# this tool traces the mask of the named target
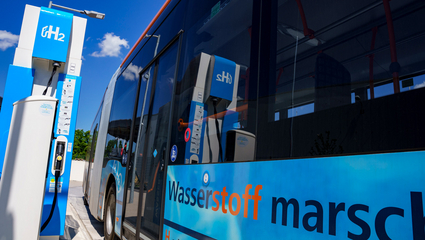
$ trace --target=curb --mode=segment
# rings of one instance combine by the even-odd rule
[[[74,207],[73,207],[71,203],[68,204],[70,205],[68,205],[72,212],[73,217],[75,218],[79,225],[80,226],[78,230],[82,232],[85,238],[85,239],[89,240],[93,240],[93,239],[90,234],[89,234],[87,229],[85,225],[78,214]]]

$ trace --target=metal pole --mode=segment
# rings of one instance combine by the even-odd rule
[[[375,26],[379,27],[386,24],[386,19],[379,19],[376,21],[368,24],[358,29],[354,30],[332,40],[304,52],[297,57],[298,61],[305,59],[317,53],[318,51],[323,50],[330,48],[364,33],[368,31]],[[417,11],[425,7],[425,2],[420,1],[416,4],[404,8],[394,13],[393,18],[395,20],[402,17]],[[281,63],[277,66],[276,70],[281,67],[285,67],[293,64],[293,60],[289,59]],[[280,54],[289,49],[293,47],[287,46],[282,49],[278,50],[277,54]],[[307,38],[303,38],[299,42],[300,45],[304,40],[310,40]],[[365,53],[370,55],[370,52]]]
[[[399,63],[397,62],[396,45],[395,39],[394,28],[389,1],[390,0],[383,0],[385,12],[386,14],[387,26],[388,30],[390,47],[391,59],[390,71],[392,72],[393,77],[393,81],[394,93],[398,93],[400,92],[399,81],[399,74],[398,74],[400,67]]]
[[[373,53],[369,55],[368,54],[369,60],[369,76],[370,94],[370,98],[373,99],[374,99],[374,82],[373,77],[374,79],[373,72],[374,53]],[[372,30],[372,34],[371,49],[369,50],[374,51],[376,36],[378,28],[376,27],[375,26]]]
[[[310,37],[308,38],[312,39],[316,36],[313,35],[315,34],[314,31],[308,28],[306,17],[305,15],[301,1],[302,0],[296,0],[301,17],[302,22],[303,26],[303,32],[305,37]]]
[[[79,13],[83,13],[84,15],[84,11],[75,9],[62,6],[55,4],[52,3],[52,1],[50,1],[49,6],[50,9],[51,7],[52,6],[64,9],[71,11],[77,12]]]
[[[340,19],[333,23],[315,32],[314,33],[315,38],[316,37],[323,33],[324,33],[348,21],[372,9],[382,4],[381,0],[376,2],[367,6],[364,8],[352,14]],[[278,50],[277,54],[280,54],[292,48],[297,44],[294,43],[282,49]],[[311,39],[309,37],[305,37],[301,39],[300,39],[298,44],[301,44]],[[304,26],[304,22],[303,20],[303,24]]]

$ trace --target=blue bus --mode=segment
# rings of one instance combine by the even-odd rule
[[[106,239],[404,239],[425,239],[423,194],[425,190],[425,2],[418,0],[369,0],[347,1],[312,0],[167,0],[110,80],[92,127],[84,183],[84,199],[94,217],[104,223]]]

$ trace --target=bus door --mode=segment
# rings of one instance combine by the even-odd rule
[[[134,151],[134,161],[128,171],[128,178],[124,227],[132,231],[137,226],[137,234],[143,238],[158,238],[160,229],[162,225],[162,215],[164,180],[164,175],[166,158],[169,158],[169,149],[170,117],[172,106],[173,89],[176,77],[178,43],[175,43],[170,46],[149,66],[145,67],[140,76],[142,80],[139,95],[137,111],[135,132],[138,131],[137,136],[137,142]],[[137,220],[136,217],[136,208],[137,210]],[[146,82],[142,79],[148,79]]]
[[[89,147],[88,152],[87,150],[88,155],[86,157],[86,161],[88,161],[88,163],[86,163],[87,167],[87,171],[83,177],[83,185],[84,199],[84,203],[88,205],[90,201],[90,193],[91,193],[90,189],[93,164],[96,148],[100,122],[101,114],[102,113],[103,101],[102,102],[96,115],[95,120],[90,130]]]
[[[90,176],[91,174],[92,163],[94,159],[95,146],[97,135],[97,130],[98,126],[96,123],[95,129],[91,131],[92,135],[92,138],[90,143],[90,151],[88,151],[89,153],[87,173],[86,171],[84,176],[85,180],[85,184],[83,184],[83,190],[85,197],[84,201],[86,202],[84,203],[88,203],[89,195]]]
[[[156,63],[153,63],[144,69],[139,75],[140,80],[138,97],[136,98],[137,106],[136,114],[134,122],[135,125],[132,133],[133,135],[132,140],[134,138],[131,149],[132,153],[128,161],[126,178],[127,180],[126,188],[124,222],[123,221],[124,236],[131,236],[136,234],[137,218],[138,214],[139,198],[145,196],[144,191],[144,187],[141,175],[142,175],[143,149],[146,129],[148,121],[149,111],[149,107],[151,100],[151,96],[152,84],[156,67]],[[132,232],[127,234],[127,231]]]

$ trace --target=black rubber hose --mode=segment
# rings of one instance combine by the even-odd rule
[[[55,74],[58,67],[60,67],[60,63],[56,62],[54,62],[53,65],[53,70],[50,78],[47,85],[45,91],[44,89],[43,95],[46,95],[47,91],[50,86],[52,82],[53,77]]]
[[[212,101],[214,109],[215,121],[216,127],[216,131],[218,139],[219,147],[219,162],[223,162],[222,150],[221,139],[221,134],[219,130],[219,123],[217,117],[217,103],[218,99],[217,98],[213,98]]]
[[[57,197],[57,192],[58,180],[60,175],[60,171],[56,170],[55,173],[55,191],[52,206],[50,213],[48,217],[44,223],[41,228],[40,233],[46,228],[51,219],[53,215],[54,210],[56,205]]]

